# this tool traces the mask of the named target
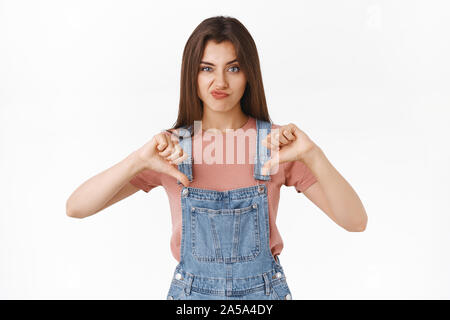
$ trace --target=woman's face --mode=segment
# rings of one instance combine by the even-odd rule
[[[203,102],[203,107],[209,108],[215,111],[223,112],[228,111],[237,106],[240,106],[239,102],[245,90],[247,80],[244,74],[240,69],[235,52],[234,45],[229,41],[224,41],[219,44],[210,39],[206,44],[199,68],[198,79],[198,96]],[[213,90],[223,91],[229,95],[224,98],[218,99],[212,95]]]

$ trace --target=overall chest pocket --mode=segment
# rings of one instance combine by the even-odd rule
[[[246,207],[234,209],[223,209],[219,210],[199,207],[191,207],[191,224],[192,254],[198,261],[207,262],[235,262],[252,260],[259,254],[261,245],[260,228],[258,214],[259,207],[256,203]]]

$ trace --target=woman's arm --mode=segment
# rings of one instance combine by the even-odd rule
[[[314,174],[317,179],[317,183],[315,183],[302,193],[313,202],[333,220],[339,225],[348,231],[359,232],[364,231],[366,227],[368,219],[365,209],[359,197],[350,185],[334,167],[327,158],[322,150],[316,146],[305,154],[301,159]]]
[[[118,163],[104,171],[92,177],[86,181],[75,190],[68,199],[66,203],[66,214],[71,217],[78,218],[83,218],[94,214],[102,210],[108,206],[135,193],[139,189],[128,183],[134,176],[145,168],[145,164],[135,151]]]
[[[358,196],[348,182],[343,178],[326,157],[323,151],[301,130],[295,125],[291,123],[275,129],[263,140],[263,144],[272,150],[271,159],[266,162],[263,167],[263,173],[267,172],[274,166],[280,163],[299,160],[303,162],[310,169],[317,179],[317,183],[315,183],[303,192],[306,196],[329,216],[334,221],[348,231],[360,232],[365,230],[368,218],[362,203]]]
[[[138,189],[129,182],[133,177],[144,169],[148,169],[167,174],[181,181],[185,186],[189,186],[189,181],[185,174],[179,171],[177,165],[186,159],[187,155],[181,147],[176,139],[172,140],[172,136],[164,133],[158,133],[142,147],[132,153],[123,160],[106,170],[94,176],[85,182],[75,190],[66,202],[66,214],[71,217],[82,218],[92,215],[117,202],[135,193]]]

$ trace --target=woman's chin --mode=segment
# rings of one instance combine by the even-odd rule
[[[219,112],[223,112],[231,110],[233,107],[229,103],[218,101],[216,101],[206,107],[212,111]]]

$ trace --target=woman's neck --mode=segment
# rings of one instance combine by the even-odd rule
[[[211,130],[218,130],[224,133],[227,129],[235,130],[240,128],[244,126],[249,120],[249,116],[243,113],[239,105],[236,109],[236,112],[220,113],[222,112],[208,112],[204,113],[202,120],[202,131]]]

